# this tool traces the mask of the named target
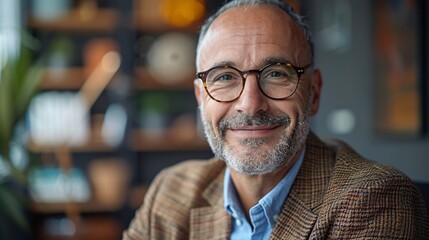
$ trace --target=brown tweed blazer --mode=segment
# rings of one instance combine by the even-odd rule
[[[378,163],[365,160],[345,144],[329,146],[319,140],[313,133],[308,137],[305,158],[289,195],[285,202],[272,233],[271,239],[429,239],[429,226],[427,213],[420,193],[409,179],[402,173],[390,167],[384,166]],[[124,232],[123,239],[228,239],[231,231],[231,218],[223,209],[223,181],[225,165],[221,160],[213,159],[206,161],[188,161],[162,171],[154,181],[145,198],[144,203],[138,211],[129,228]]]

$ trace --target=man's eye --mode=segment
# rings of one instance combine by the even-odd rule
[[[268,77],[273,78],[278,78],[287,77],[285,73],[277,71],[272,71],[274,72],[270,72],[268,75]]]
[[[232,80],[233,78],[232,76],[228,74],[223,74],[225,75],[222,75],[216,78],[218,79],[215,80],[220,81],[225,81]]]

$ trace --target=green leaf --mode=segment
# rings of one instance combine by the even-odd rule
[[[16,97],[20,89],[21,88],[22,88],[25,83],[25,79],[27,72],[27,70],[29,67],[31,59],[31,53],[29,49],[24,47],[23,46],[20,50],[19,57],[14,62],[14,71],[15,75],[13,76],[13,80],[14,80],[12,84],[13,88],[12,93],[13,91],[12,97]]]
[[[8,146],[11,135],[13,124],[13,117],[11,97],[10,95],[11,83],[12,70],[11,69],[10,64],[7,63],[3,69],[0,69],[1,73],[0,80],[0,153],[4,154],[8,154]]]
[[[18,195],[13,193],[14,192],[10,191],[8,187],[3,185],[0,185],[0,212],[1,212],[15,222],[22,228],[25,230],[29,230],[29,225],[27,221],[23,210],[24,208],[22,201]]]
[[[42,66],[43,58],[36,63],[32,66],[26,70],[26,74],[18,91],[15,99],[15,108],[14,106],[15,114],[15,119],[19,119],[25,114],[30,103],[31,99],[37,91],[43,75],[43,70]]]

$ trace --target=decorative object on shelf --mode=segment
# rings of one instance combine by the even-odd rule
[[[32,13],[34,17],[40,20],[47,21],[53,21],[67,14],[69,11],[71,7],[71,0],[32,0]]]
[[[194,25],[202,20],[205,15],[205,0],[162,0],[160,4],[160,9],[161,15],[165,21],[175,27],[183,28],[184,27],[188,27]]]
[[[92,106],[96,100],[107,86],[110,81],[112,80],[119,69],[121,64],[121,58],[120,54],[116,51],[110,51],[105,53],[89,76],[85,83],[77,94],[80,95],[85,99],[86,104],[88,108]]]
[[[168,33],[161,36],[154,42],[149,51],[148,56],[148,65],[149,71],[154,77],[156,79],[163,84],[168,85],[174,85],[187,80],[191,85],[195,71],[194,63],[195,61],[195,48],[196,46],[195,39],[187,34],[176,32],[171,33]]]
[[[103,57],[109,52],[114,51],[118,51],[118,47],[116,42],[109,38],[96,38],[87,42],[85,46],[83,51],[84,73],[87,78],[100,63]]]
[[[36,143],[43,146],[60,146],[64,145],[73,146],[77,146],[85,144],[89,136],[89,119],[87,113],[87,107],[84,99],[72,92],[45,92],[35,97],[31,104],[28,116],[29,116],[29,127],[31,139]]]
[[[33,200],[37,202],[52,203],[84,202],[88,201],[90,198],[90,190],[87,178],[86,178],[81,170],[76,168],[69,169],[66,173],[59,168],[45,167],[35,169],[30,172],[29,180],[30,186],[30,193]]]
[[[126,129],[127,119],[127,115],[126,111],[122,105],[116,103],[112,103],[108,108],[105,113],[101,129],[101,135],[104,142],[110,146],[115,147],[121,144],[123,141]]]
[[[95,197],[95,201],[108,206],[115,207],[120,207],[124,202],[126,198],[127,191],[126,190],[129,183],[131,174],[128,166],[123,160],[119,159],[97,159],[91,161],[88,168],[88,172],[92,185]]]

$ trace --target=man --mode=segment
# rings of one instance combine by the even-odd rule
[[[197,51],[197,78],[194,83],[196,99],[199,105],[207,139],[217,158],[206,161],[189,161],[167,169],[160,173],[154,181],[128,230],[124,234],[124,239],[376,239],[423,239],[429,236],[427,213],[419,192],[408,178],[395,169],[363,159],[349,147],[342,143],[327,145],[309,131],[309,117],[318,113],[322,82],[320,71],[312,67],[312,48],[310,32],[300,17],[292,11],[290,7],[278,1],[231,1],[217,12],[202,28]]]

